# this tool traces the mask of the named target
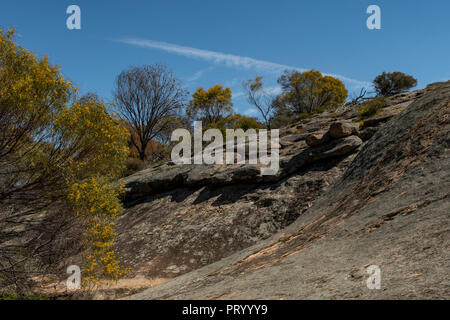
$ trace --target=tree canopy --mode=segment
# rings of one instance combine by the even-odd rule
[[[282,92],[274,101],[274,105],[278,108],[284,108],[293,114],[306,113],[310,113],[317,110],[334,109],[343,103],[347,97],[348,93],[343,83],[339,79],[329,76],[323,76],[319,71],[313,70],[302,73],[296,70],[286,70],[282,76],[277,80],[282,88]]]
[[[413,87],[417,86],[417,80],[411,76],[405,74],[401,72],[396,72],[388,73],[384,72],[375,78],[373,82],[376,92],[378,96],[387,96],[407,91]]]
[[[229,87],[225,88],[221,85],[216,85],[206,90],[202,87],[198,88],[195,93],[194,93],[186,111],[188,116],[196,120],[202,120],[204,126],[207,126],[218,121],[223,118],[232,114],[233,113],[232,92]]]
[[[179,81],[167,67],[157,64],[138,67],[132,67],[124,71],[117,77],[114,95],[116,105],[122,118],[128,122],[128,126],[132,129],[131,142],[134,147],[138,150],[140,159],[145,161],[147,147],[149,143],[167,129],[172,118],[178,115],[184,106],[186,92]]]

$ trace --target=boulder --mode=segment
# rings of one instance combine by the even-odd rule
[[[334,122],[330,127],[329,132],[331,137],[334,138],[341,138],[346,137],[357,134],[357,133],[359,129],[359,123],[343,122]]]
[[[321,145],[326,142],[330,140],[329,137],[329,135],[324,132],[316,132],[308,135],[305,140],[306,144],[311,147],[316,147]]]

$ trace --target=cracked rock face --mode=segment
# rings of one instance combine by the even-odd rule
[[[345,220],[344,215],[357,217],[367,205],[367,198],[358,196],[366,185],[364,180],[359,188],[349,191],[358,178],[363,179],[366,174],[365,170],[378,161],[376,157],[383,149],[377,151],[370,148],[375,145],[387,147],[387,142],[380,143],[380,139],[391,132],[379,133],[409,110],[409,105],[424,96],[411,93],[403,97],[392,97],[388,106],[389,112],[402,113],[391,120],[360,131],[356,114],[348,111],[332,116],[328,114],[317,115],[284,130],[285,134],[280,140],[280,170],[276,176],[261,176],[258,165],[188,165],[176,166],[168,164],[155,168],[145,170],[125,179],[127,191],[125,209],[118,222],[117,231],[119,235],[117,250],[119,260],[133,267],[133,276],[142,275],[148,278],[178,278],[145,293],[139,298],[205,298],[233,294],[220,286],[218,279],[223,277],[241,293],[235,298],[274,298],[264,290],[275,285],[275,277],[247,272],[279,260],[281,256],[289,256],[301,248],[311,245],[323,237],[329,237],[334,224]],[[362,222],[367,230],[376,230],[377,223],[384,226],[382,215],[377,219],[361,221],[353,232],[351,224],[343,229],[336,229],[332,237],[345,237],[361,232]],[[389,179],[380,174],[373,177],[380,185],[372,184],[369,194],[379,192]],[[313,273],[323,284],[333,280],[333,275],[326,273],[321,267],[316,267]],[[308,262],[300,263],[311,268],[328,254],[318,251],[314,257],[308,255]],[[355,263],[347,272],[357,280],[362,267]],[[178,291],[179,284],[188,287],[200,281],[201,290]],[[305,139],[312,134],[322,141],[314,146],[308,145]],[[260,293],[247,289],[259,281],[263,289]],[[214,282],[217,276],[217,283],[209,287],[202,280],[203,275]],[[242,273],[242,286],[230,280]],[[289,274],[281,270],[274,272],[283,279]],[[254,259],[236,262],[254,254]],[[195,274],[189,272],[197,269],[206,270]],[[213,269],[222,276],[208,274]],[[264,253],[265,247],[270,247],[269,254]],[[316,285],[316,280],[310,278],[311,285]],[[260,261],[260,255],[269,259]],[[342,270],[347,270],[347,266],[343,263]],[[300,295],[291,291],[292,297]],[[431,143],[424,138],[423,143]],[[279,230],[284,230],[282,238]],[[228,267],[232,271],[222,271]]]

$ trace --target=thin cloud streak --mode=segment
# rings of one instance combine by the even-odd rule
[[[214,69],[214,67],[208,67],[208,68],[200,70],[196,72],[190,77],[188,78],[188,82],[192,82],[196,81],[202,77],[208,72]]]
[[[217,64],[221,64],[230,67],[260,70],[274,72],[281,72],[287,69],[294,69],[304,73],[307,69],[290,66],[252,58],[223,53],[207,50],[200,49],[157,41],[135,38],[124,38],[116,41],[123,43],[136,46],[146,48],[161,50],[165,51],[169,53],[176,54],[192,58],[197,58]],[[332,76],[349,83],[357,87],[371,87],[370,83],[350,78],[336,74],[331,74],[323,73],[326,75]]]
[[[276,71],[292,67],[256,59],[217,52],[172,44],[167,43],[135,38],[127,38],[118,40],[120,42],[141,47],[156,49],[189,57],[198,58],[217,64],[223,64],[230,67],[243,67],[247,69],[253,68],[256,69],[262,69],[270,71]]]

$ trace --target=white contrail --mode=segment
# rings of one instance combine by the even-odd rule
[[[191,82],[195,81],[199,79],[206,73],[214,69],[214,67],[211,67],[210,65],[210,67],[200,70],[195,73],[189,78],[187,79],[190,83]]]
[[[117,40],[119,42],[146,48],[159,49],[167,52],[190,57],[197,58],[212,62],[216,64],[223,64],[230,67],[236,67],[269,71],[278,72],[288,69],[294,69],[302,72],[307,71],[307,69],[290,66],[247,57],[240,56],[195,48],[162,42],[155,41],[136,38],[125,38]],[[349,78],[336,74],[331,74],[323,73],[326,75],[332,76],[349,83],[357,87],[369,87],[372,85],[367,82]]]

